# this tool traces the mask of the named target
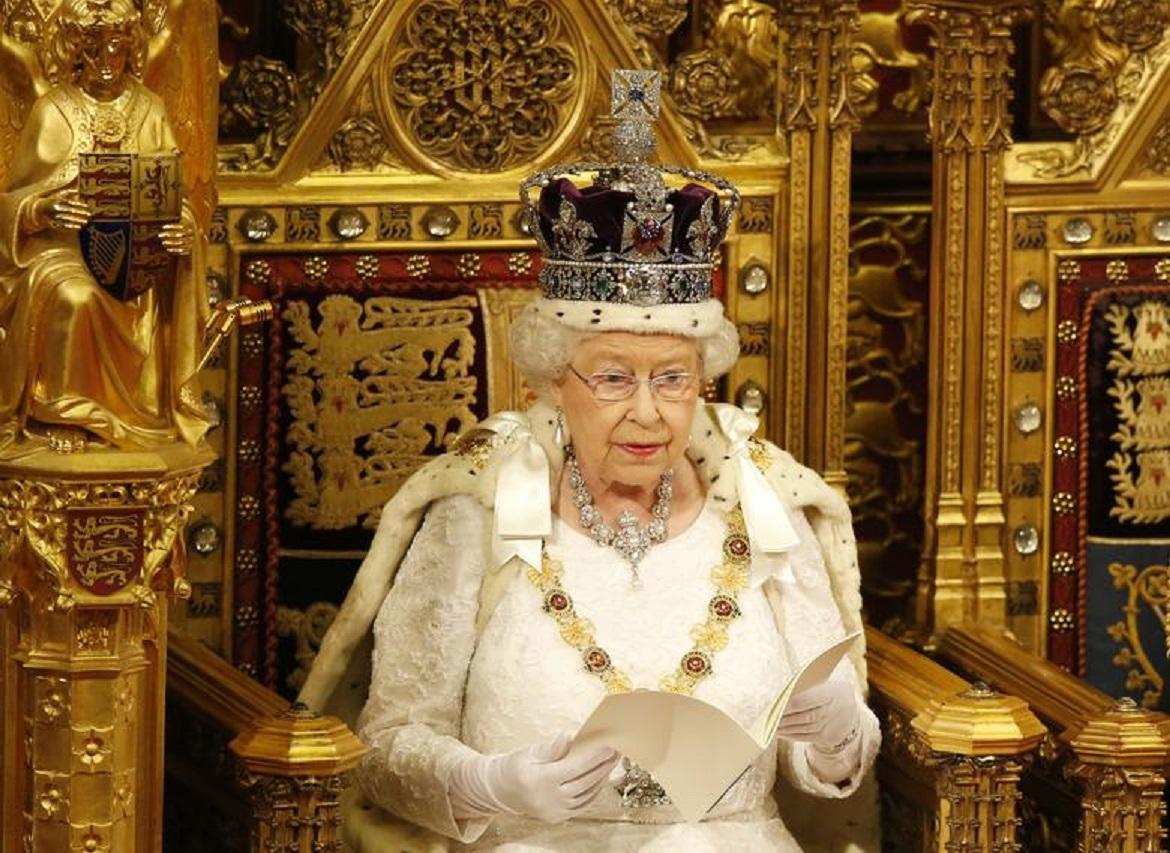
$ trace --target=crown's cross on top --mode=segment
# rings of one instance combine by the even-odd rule
[[[645,163],[653,152],[655,145],[653,122],[659,117],[660,109],[661,77],[657,71],[619,69],[613,72],[611,95],[611,115],[618,123],[614,133],[614,153],[619,163]]]

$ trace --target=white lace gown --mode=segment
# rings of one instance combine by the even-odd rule
[[[874,757],[880,737],[875,717],[865,708],[860,736],[843,760],[854,769],[843,783],[827,783],[819,777],[805,745],[779,738],[701,824],[686,824],[672,806],[624,809],[614,785],[607,785],[581,818],[554,825],[508,816],[466,821],[454,820],[447,786],[453,764],[466,752],[501,753],[576,730],[607,693],[599,679],[582,668],[580,654],[560,638],[555,621],[542,610],[543,596],[522,572],[509,583],[478,636],[476,623],[487,556],[491,517],[472,497],[458,496],[440,500],[430,510],[377,617],[371,692],[357,731],[371,748],[358,773],[365,797],[404,819],[457,839],[456,849],[518,852],[608,850],[683,853],[706,851],[799,851],[770,794],[778,771],[805,792],[830,798],[850,795]],[[594,622],[597,641],[638,687],[655,688],[692,646],[690,629],[704,621],[727,527],[710,500],[694,523],[680,534],[652,548],[640,566],[641,588],[633,588],[630,567],[618,556],[557,519],[546,547],[564,566],[563,586],[571,594],[576,612]],[[713,657],[713,672],[696,687],[695,696],[716,705],[748,727],[799,665],[844,634],[813,532],[802,515],[792,519],[802,541],[794,550],[775,556],[754,555],[779,581],[779,593],[771,601],[760,585],[738,594],[742,615],[730,625],[728,646]],[[845,660],[833,677],[856,682],[853,668]]]

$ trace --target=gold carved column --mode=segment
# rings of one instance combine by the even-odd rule
[[[1122,853],[1155,853],[1166,849],[1163,825],[1166,811],[1164,795],[1167,765],[1170,761],[1170,721],[1164,715],[1145,712],[1126,696],[1112,709],[1087,721],[1064,735],[1073,750],[1073,759],[1065,769],[1066,776],[1082,785],[1080,850],[1107,850]]]
[[[168,597],[186,595],[189,586],[183,578],[183,530],[201,471],[213,454],[183,446],[156,453],[99,451],[76,454],[43,453],[26,462],[7,462],[0,466],[0,638],[3,642],[0,687],[3,732],[0,744],[0,853],[152,853],[161,849],[165,648]]]
[[[1006,618],[1003,540],[1005,525],[1001,479],[1004,353],[1004,261],[1006,226],[1004,199],[1004,154],[1011,143],[1009,101],[1013,26],[1028,17],[1029,0],[912,0],[908,5],[911,20],[929,25],[934,34],[935,58],[930,125],[933,159],[930,350],[926,491],[927,527],[919,579],[918,622],[938,629],[967,620],[1002,627]]]
[[[795,0],[781,4],[779,28],[783,43],[779,61],[779,117],[788,146],[791,176],[786,195],[788,234],[781,236],[778,249],[785,250],[788,320],[784,338],[784,374],[774,378],[774,386],[783,389],[787,405],[783,445],[799,459],[823,473],[827,481],[843,490],[846,479],[843,460],[850,189],[852,135],[859,123],[851,101],[852,45],[859,18],[857,0]]]
[[[349,772],[357,766],[368,748],[337,718],[315,714],[298,704],[275,717],[258,721],[232,741],[230,747],[242,765],[242,782],[251,793],[253,808],[251,850],[257,853],[300,853],[341,850],[342,794]]]
[[[1018,837],[1019,819],[1017,808],[1020,778],[1047,731],[1022,699],[1004,696],[978,683],[954,698],[935,702],[912,720],[912,726],[927,751],[924,761],[935,769],[938,801],[937,850],[952,853],[1015,853],[1022,849]]]

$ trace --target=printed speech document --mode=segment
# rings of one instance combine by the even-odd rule
[[[769,746],[791,697],[826,681],[861,632],[854,632],[819,653],[799,668],[754,725],[746,729],[721,710],[692,696],[652,690],[640,690],[607,696],[592,713],[573,739],[572,751],[603,746],[617,750],[652,775],[663,788],[686,821],[700,821]]]

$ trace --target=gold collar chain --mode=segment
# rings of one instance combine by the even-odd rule
[[[682,656],[677,670],[661,678],[659,686],[664,691],[690,695],[701,681],[711,675],[713,656],[728,645],[728,627],[741,613],[736,596],[749,585],[751,550],[741,508],[738,504],[725,517],[728,530],[722,545],[722,562],[712,568],[711,579],[716,591],[708,603],[706,619],[693,627],[690,633],[694,646]],[[561,638],[580,653],[585,670],[599,678],[611,694],[627,692],[634,688],[628,674],[614,666],[610,654],[597,644],[593,623],[576,612],[571,596],[563,587],[563,565],[550,557],[546,546],[542,552],[542,569],[529,568],[528,578],[543,594],[543,610],[557,622]]]

